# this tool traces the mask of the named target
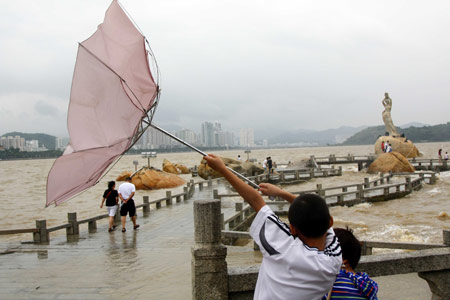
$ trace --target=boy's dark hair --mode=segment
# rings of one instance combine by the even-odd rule
[[[361,246],[359,240],[353,235],[353,230],[348,227],[344,228],[335,228],[334,231],[339,241],[341,247],[342,253],[342,258],[347,260],[352,268],[354,270],[357,266],[361,256]]]
[[[112,189],[114,187],[115,183],[115,181],[109,181],[108,184],[108,189]]]
[[[322,236],[328,230],[330,223],[330,215],[328,207],[324,199],[318,195],[314,194],[305,194],[296,198],[291,205],[289,209],[288,216],[289,221],[300,233],[306,237],[315,238]]]

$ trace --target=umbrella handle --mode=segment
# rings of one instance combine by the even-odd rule
[[[204,156],[207,156],[207,153],[197,148],[177,137],[171,133],[165,130],[154,124],[149,124],[150,126],[167,135],[186,146],[199,153]],[[230,171],[241,179],[245,181],[250,184],[253,188],[258,189],[259,189],[259,187],[256,183],[239,173],[232,169],[228,167],[226,168],[230,170]]]

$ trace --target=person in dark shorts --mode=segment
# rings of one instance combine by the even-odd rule
[[[116,226],[114,223],[114,216],[115,216],[118,205],[118,193],[116,189],[115,191],[115,181],[109,181],[108,184],[108,189],[104,191],[102,202],[100,206],[101,209],[106,199],[106,207],[108,211],[109,219],[109,229],[108,231],[110,232],[114,230]]]
[[[126,182],[120,185],[118,192],[120,198],[122,202],[120,210],[122,228],[122,232],[126,232],[125,224],[126,222],[126,216],[128,213],[134,225],[134,229],[137,229],[140,225],[136,224],[136,209],[135,204],[133,199],[132,199],[135,193],[135,186],[131,182],[131,177],[127,177]]]

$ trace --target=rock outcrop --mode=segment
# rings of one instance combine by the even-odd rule
[[[409,158],[413,158],[419,156],[420,154],[418,150],[415,146],[413,142],[403,137],[382,136],[377,139],[375,146],[375,154],[379,155],[384,153],[381,146],[382,142],[386,143],[388,142],[392,145],[392,150],[395,152],[401,153],[404,157]]]
[[[171,162],[166,159],[164,159],[163,164],[163,171],[174,174],[178,175],[179,174],[189,174],[191,173],[189,169],[185,166],[180,164],[175,164]]]
[[[176,166],[166,159],[163,160],[163,166],[162,164],[163,171],[174,174],[178,175],[179,173],[176,167]]]
[[[415,170],[413,166],[409,162],[401,153],[395,152],[388,153],[384,153],[378,156],[378,157],[375,161],[371,163],[368,169],[368,173],[376,173],[380,172],[384,173],[393,172],[414,172]]]
[[[128,171],[123,171],[116,179],[116,181],[125,181],[127,177],[131,176],[132,172]]]
[[[179,173],[184,174],[190,174],[191,172],[188,167],[185,166],[180,164],[174,164],[174,165],[177,169]]]
[[[167,188],[171,188],[179,186],[184,184],[185,180],[173,174],[150,168],[145,167],[132,176],[132,182],[135,186],[137,190],[146,190]],[[126,177],[131,175],[131,172],[124,172],[115,180],[120,181],[124,181]]]
[[[252,176],[262,174],[264,173],[264,169],[262,166],[249,162],[244,162],[229,158],[221,157],[222,161],[224,161],[225,165],[229,167],[235,171],[243,174],[246,176]],[[198,168],[198,175],[202,178],[207,180],[210,175],[212,179],[213,178],[218,178],[223,176],[211,168],[207,165],[205,160],[202,160]]]

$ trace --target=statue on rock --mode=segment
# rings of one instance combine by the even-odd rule
[[[419,156],[420,154],[418,150],[415,146],[412,141],[408,140],[405,136],[400,134],[397,130],[392,120],[391,114],[392,104],[392,100],[386,91],[385,96],[382,103],[385,108],[382,114],[383,121],[385,125],[387,135],[378,138],[375,144],[375,153],[378,155],[391,151],[400,153],[406,158],[413,158]],[[385,150],[390,149],[387,151]]]
[[[382,103],[385,108],[385,109],[382,114],[382,117],[385,124],[386,130],[389,134],[391,136],[396,137],[401,135],[397,132],[397,131],[392,119],[391,114],[392,104],[392,100],[389,96],[387,92],[386,91],[385,96],[385,97],[382,101]]]

